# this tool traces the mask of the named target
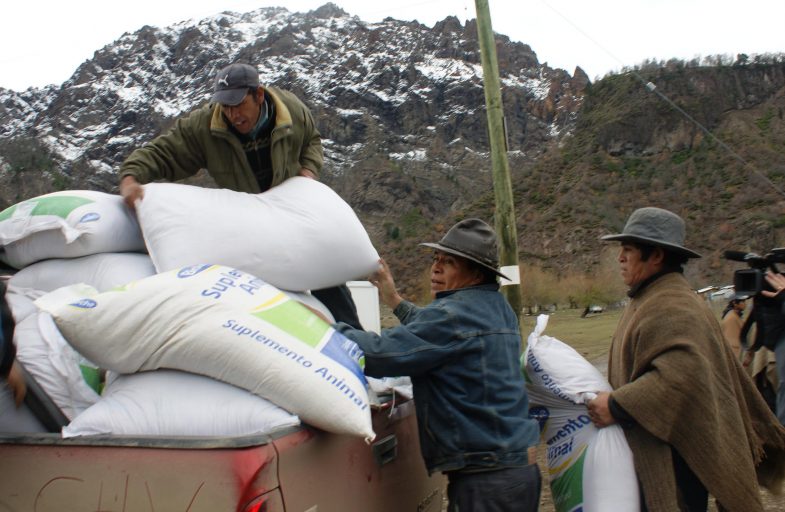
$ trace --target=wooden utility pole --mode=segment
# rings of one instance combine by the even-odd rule
[[[500,266],[513,266],[517,276],[518,265],[517,232],[508,160],[505,128],[494,33],[492,28],[488,0],[475,0],[477,17],[478,37],[480,45],[489,134],[496,209],[495,216],[495,228],[500,241]],[[522,314],[520,284],[511,284],[502,287],[502,291],[518,317]]]

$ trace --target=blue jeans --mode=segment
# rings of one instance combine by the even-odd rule
[[[541,487],[541,475],[537,464],[531,464],[527,466],[474,473],[448,473],[449,482],[447,491],[449,503],[447,512],[534,512],[538,511]]]
[[[779,340],[775,346],[775,354],[777,371],[779,383],[778,384],[776,402],[776,410],[778,421],[785,426],[785,336]]]

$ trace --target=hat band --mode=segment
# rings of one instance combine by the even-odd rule
[[[439,245],[456,252],[466,255],[468,258],[473,259],[487,266],[494,267],[498,266],[497,261],[489,260],[482,256],[474,254],[464,249],[460,248],[444,243],[444,241],[441,241],[437,244]]]

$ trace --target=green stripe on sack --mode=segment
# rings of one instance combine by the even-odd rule
[[[278,305],[252,314],[273,325],[309,345],[315,348],[322,339],[330,326],[306,308],[294,300],[288,300]]]
[[[557,512],[572,512],[582,510],[584,498],[583,481],[583,475],[584,461],[586,453],[585,449],[578,458],[557,477],[551,476],[551,489],[554,506]]]
[[[46,196],[19,203],[3,210],[0,214],[0,222],[6,220],[12,216],[18,206],[27,202],[32,201],[35,205],[31,213],[32,216],[51,215],[60,217],[64,219],[75,209],[84,205],[95,202],[94,200],[82,197],[61,195],[55,196]]]
[[[89,387],[93,389],[99,396],[102,392],[103,388],[101,373],[100,369],[90,366],[80,364],[80,370],[84,380]]]

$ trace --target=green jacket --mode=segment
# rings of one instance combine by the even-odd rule
[[[204,167],[219,187],[244,192],[257,193],[261,191],[238,138],[231,132],[218,104],[210,103],[177,120],[173,128],[149,143],[135,150],[121,165],[120,176],[133,175],[141,184],[157,180],[177,181],[192,176]],[[276,114],[275,124],[271,138],[271,159],[273,171],[272,187],[291,177],[298,175],[303,166],[318,175],[323,163],[323,152],[320,133],[308,108],[292,93],[274,88],[265,88],[265,92],[273,100]]]

